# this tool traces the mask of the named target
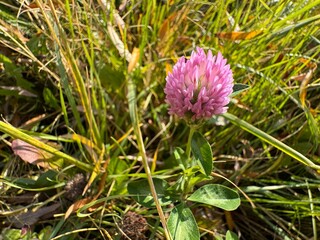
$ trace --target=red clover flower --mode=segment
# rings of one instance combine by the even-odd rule
[[[190,58],[186,60],[185,57],[181,57],[175,65],[174,64],[173,70],[166,78],[166,85],[164,91],[166,95],[166,101],[169,105],[169,114],[174,114],[189,121],[193,121],[207,119],[215,115],[225,113],[229,107],[225,107],[230,101],[229,95],[233,92],[233,75],[229,64],[226,64],[227,61],[220,52],[214,57],[209,49],[207,56],[202,48],[197,47],[196,51],[193,51]]]

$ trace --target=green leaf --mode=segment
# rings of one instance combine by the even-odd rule
[[[184,170],[185,170],[187,166],[186,165],[185,166],[187,157],[186,155],[183,149],[182,149],[178,147],[173,151],[175,159],[178,161],[180,167]]]
[[[210,180],[211,179],[213,178],[210,176],[208,176],[202,173],[198,170],[195,174],[194,172],[193,174],[189,180],[189,186],[194,186],[199,183]]]
[[[53,227],[51,226],[47,226],[43,228],[42,228],[40,232],[38,237],[39,239],[40,240],[47,240],[51,239],[50,236],[53,230]]]
[[[234,233],[232,231],[228,230],[226,234],[226,240],[238,240],[238,236]]]
[[[213,167],[213,163],[212,159],[213,159],[212,155],[212,151],[210,145],[207,141],[200,133],[196,132],[193,136],[192,138],[191,145],[192,153],[193,153],[201,168],[206,175],[209,176],[211,172]]]
[[[11,77],[15,79],[16,81],[16,85],[22,88],[31,92],[33,91],[32,89],[34,86],[34,84],[30,82],[23,78],[22,69],[22,68],[18,66],[7,57],[4,55],[0,54],[0,62],[3,63],[5,70],[5,74],[9,77]]]
[[[56,110],[60,109],[60,104],[57,99],[49,88],[44,88],[43,92],[43,96],[45,103],[51,107],[52,108]]]
[[[168,228],[173,240],[199,240],[200,238],[199,230],[195,219],[193,215],[191,210],[183,204],[180,204],[174,208],[171,213],[167,222]]]
[[[23,237],[21,234],[22,229],[13,229],[5,228],[7,229],[3,229],[2,233],[1,231],[0,239],[7,240],[27,240],[32,238],[30,229]],[[33,236],[34,238],[36,234],[32,234]]]
[[[115,69],[112,66],[104,64],[99,68],[99,77],[102,84],[106,89],[110,89],[110,88],[114,91],[115,91],[121,95],[123,95],[122,90],[121,92],[121,87],[123,84],[125,77],[123,73],[122,72]]]
[[[140,204],[146,207],[153,207],[155,206],[154,199],[153,199],[147,179],[142,179],[132,182],[131,181],[128,185],[128,190],[129,194],[131,194],[134,200],[135,200]],[[154,178],[153,180],[159,201],[162,206],[168,205],[172,203],[173,203],[173,201],[167,190],[169,187],[169,185],[165,180],[161,179]]]
[[[39,177],[35,182],[34,185],[34,187],[39,188],[43,188],[57,184],[56,178],[58,173],[52,170],[49,170],[47,171],[41,175]]]
[[[19,97],[19,92],[18,90],[0,89],[0,96],[12,96]]]
[[[204,186],[195,191],[188,199],[189,200],[195,202],[202,203],[217,207],[225,210],[230,211],[234,210],[239,207],[240,203],[240,198],[237,192],[227,187],[217,184],[208,184]]]
[[[112,194],[116,195],[119,194],[123,194],[127,193],[127,180],[129,176],[128,175],[127,170],[131,167],[125,162],[127,161],[121,161],[116,157],[111,157],[107,170],[108,172],[108,178],[113,181],[114,179],[115,183],[115,184],[112,190]]]
[[[0,178],[0,182],[3,182],[9,186],[11,186],[15,188],[22,189],[29,191],[46,191],[52,189],[58,188],[64,186],[64,183],[60,183],[56,181],[57,172],[50,170],[40,176],[37,180],[26,178]]]
[[[233,89],[233,93],[229,96],[232,97],[233,97],[248,89],[249,87],[249,85],[237,83],[235,85],[234,83]]]
[[[22,188],[34,188],[34,186],[36,182],[36,180],[25,178],[18,178],[14,180],[10,180],[12,181],[12,184],[14,184]]]

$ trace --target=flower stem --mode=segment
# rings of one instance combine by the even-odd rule
[[[191,153],[191,143],[193,135],[196,129],[195,127],[191,126],[190,125],[190,130],[189,134],[188,139],[186,150],[186,154],[187,158],[186,157],[184,164],[186,170],[192,166]],[[185,181],[183,192],[183,197],[185,197],[188,193],[190,191],[190,187],[189,183],[190,179],[190,177],[184,170],[184,183]]]
[[[190,164],[191,160],[191,143],[193,135],[196,129],[195,127],[191,126],[190,125],[190,130],[188,138],[187,146],[186,151],[187,159],[187,163],[186,165]],[[188,167],[187,165],[186,167]]]

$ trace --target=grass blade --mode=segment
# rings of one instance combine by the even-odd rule
[[[131,121],[134,129],[134,132],[136,136],[140,154],[141,154],[142,160],[149,184],[152,195],[162,224],[164,229],[165,235],[168,240],[170,239],[170,235],[168,230],[166,221],[156,192],[148,162],[147,158],[141,131],[140,128],[139,119],[137,110],[136,99],[136,87],[131,76],[128,76],[128,92],[127,96]],[[134,49],[132,56],[134,56],[130,62],[129,66],[133,65],[131,61],[138,63],[137,62],[138,57],[134,57],[138,55],[138,49]]]
[[[264,141],[270,144],[293,158],[306,165],[310,167],[319,171],[320,170],[320,166],[314,163],[299,152],[293,149],[275,138],[268,134],[255,127],[247,122],[238,118],[230,113],[226,113],[222,115],[235,125],[240,127],[246,131],[254,135]]]

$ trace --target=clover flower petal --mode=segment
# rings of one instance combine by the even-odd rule
[[[229,107],[226,106],[230,101],[229,95],[233,92],[233,75],[230,66],[219,51],[217,55],[213,56],[210,50],[205,54],[204,50],[198,47],[195,51],[192,52],[190,59],[187,60],[182,56],[174,66],[171,74],[170,72],[166,78],[166,85],[164,91],[166,95],[166,101],[169,105],[169,114],[176,115],[181,118],[192,121],[209,118],[215,115],[225,113]]]

